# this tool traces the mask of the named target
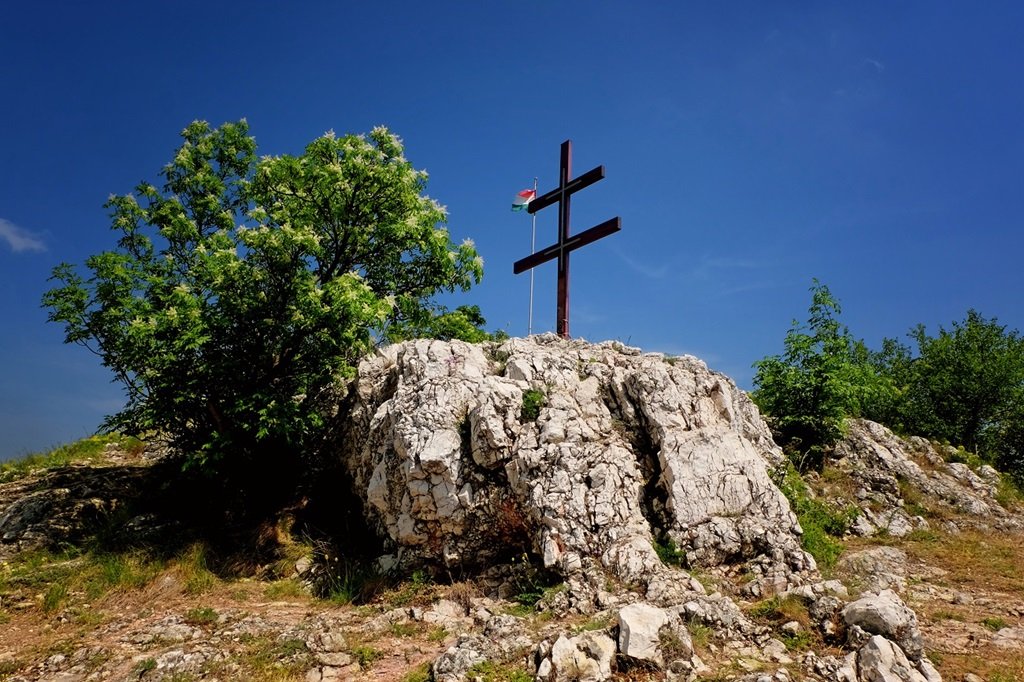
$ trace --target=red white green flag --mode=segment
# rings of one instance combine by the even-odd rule
[[[513,211],[521,211],[526,209],[528,205],[536,196],[536,190],[532,189],[526,189],[518,193],[513,201],[512,208]]]

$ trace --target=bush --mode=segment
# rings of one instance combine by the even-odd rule
[[[882,367],[900,386],[899,418],[911,433],[960,445],[964,461],[970,462],[973,453],[1024,482],[1024,340],[1016,330],[1009,331],[994,318],[986,319],[976,311],[970,309],[962,322],[954,322],[951,329],[940,328],[937,336],[930,336],[921,324],[908,334],[917,346],[915,355],[906,346]],[[887,341],[893,347],[897,342]]]
[[[245,120],[214,129],[204,122],[194,122],[183,131],[184,142],[163,170],[163,188],[144,182],[132,193],[113,197],[106,203],[119,238],[115,248],[87,258],[84,272],[65,262],[52,271],[58,285],[43,296],[51,320],[64,325],[66,342],[80,344],[95,352],[126,390],[127,406],[105,424],[132,434],[165,433],[191,464],[211,473],[249,475],[279,463],[286,454],[315,450],[325,433],[320,399],[378,341],[404,338],[426,330],[452,337],[470,331],[480,312],[467,308],[448,314],[432,301],[437,294],[470,287],[482,277],[482,262],[469,241],[455,247],[449,240],[444,209],[425,194],[426,172],[415,170],[404,156],[400,139],[382,127],[365,136],[326,134],[310,143],[301,156],[259,157]]]
[[[780,356],[769,356],[755,363],[754,391],[752,397],[760,409],[765,412],[778,440],[801,471],[811,468],[821,469],[825,451],[843,436],[846,416],[859,416],[866,405],[887,399],[895,391],[890,381],[878,374],[868,361],[868,353],[863,343],[854,341],[838,321],[840,306],[826,286],[814,279],[808,320],[804,326],[794,321],[785,339],[785,352]]]
[[[523,422],[531,422],[536,421],[539,416],[541,410],[546,404],[546,396],[542,391],[535,389],[528,389],[523,393],[520,420]]]

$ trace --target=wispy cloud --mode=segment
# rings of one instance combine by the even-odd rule
[[[755,260],[742,258],[711,256],[703,255],[698,263],[690,272],[691,277],[698,279],[711,279],[718,278],[722,272],[740,270],[751,270],[766,267],[766,263]]]
[[[764,272],[772,265],[769,261],[725,256],[712,256],[704,255],[690,271],[689,276],[695,285],[704,286],[709,290],[705,294],[717,298],[731,296],[757,290],[772,288],[776,285]]]
[[[720,290],[716,295],[723,297],[773,288],[778,285],[772,281],[756,281]]]
[[[642,262],[631,257],[616,249],[616,253],[630,269],[639,274],[648,278],[659,280],[663,279],[670,273],[670,267],[667,265],[654,265]]]
[[[29,252],[41,252],[46,250],[46,245],[38,236],[27,230],[5,219],[0,218],[0,241],[5,242],[14,253]]]
[[[866,66],[871,66],[880,73],[885,71],[886,67],[883,63],[877,60],[869,58],[865,58],[862,63]]]

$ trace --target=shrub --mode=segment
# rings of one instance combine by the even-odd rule
[[[667,537],[661,542],[655,541],[653,545],[656,552],[662,562],[667,565],[678,566],[684,565],[685,559],[685,552],[679,548],[671,537]]]
[[[482,278],[482,262],[471,242],[451,243],[444,208],[425,194],[427,175],[406,160],[401,139],[381,126],[364,136],[326,134],[312,141],[299,156],[259,156],[245,120],[214,128],[204,121],[193,122],[182,133],[183,143],[162,171],[160,185],[143,182],[130,193],[111,196],[106,205],[119,240],[112,249],[88,257],[82,268],[65,263],[53,268],[54,287],[42,297],[51,321],[63,324],[66,342],[82,345],[96,353],[125,388],[126,406],[106,424],[132,434],[165,432],[191,465],[212,473],[237,475],[244,483],[250,471],[278,466],[285,454],[315,450],[326,430],[319,398],[378,341],[408,338],[424,330],[449,337],[473,332],[480,311],[467,307],[448,314],[436,301],[438,294],[467,289]]]
[[[542,391],[535,389],[528,389],[523,393],[520,420],[523,422],[532,422],[537,420],[541,410],[546,404],[546,396]]]
[[[794,321],[784,340],[785,352],[780,356],[769,356],[755,363],[754,391],[752,396],[759,408],[766,413],[779,441],[801,471],[822,466],[824,454],[843,434],[846,416],[859,416],[866,405],[889,399],[895,389],[891,381],[879,375],[868,361],[868,353],[863,343],[854,341],[847,330],[838,321],[840,306],[826,286],[814,279],[808,320],[804,326]]]

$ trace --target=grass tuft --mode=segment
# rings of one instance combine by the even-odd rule
[[[191,625],[197,626],[210,625],[217,622],[219,615],[215,610],[209,607],[198,607],[188,610],[184,617],[185,622]]]
[[[671,537],[666,537],[663,542],[654,541],[653,546],[659,558],[663,564],[673,566],[683,566],[685,563],[685,552],[679,548]]]
[[[473,666],[466,672],[469,679],[477,679],[483,682],[533,682],[533,676],[520,666],[512,664],[501,664],[490,661],[484,661]]]
[[[430,663],[424,662],[404,675],[401,682],[430,682],[431,676]]]
[[[351,650],[351,654],[359,664],[361,669],[366,670],[372,667],[373,663],[384,656],[383,652],[370,645],[364,644],[355,647]]]
[[[982,625],[991,631],[996,632],[1008,626],[1007,621],[1001,617],[987,617],[982,620]]]
[[[69,588],[65,582],[55,582],[50,585],[44,594],[42,603],[43,609],[47,614],[51,614],[61,608],[67,599],[69,592]]]
[[[189,546],[176,560],[175,565],[182,577],[187,593],[195,595],[204,593],[213,588],[220,581],[217,577],[208,567],[206,549],[202,544],[196,543]]]

